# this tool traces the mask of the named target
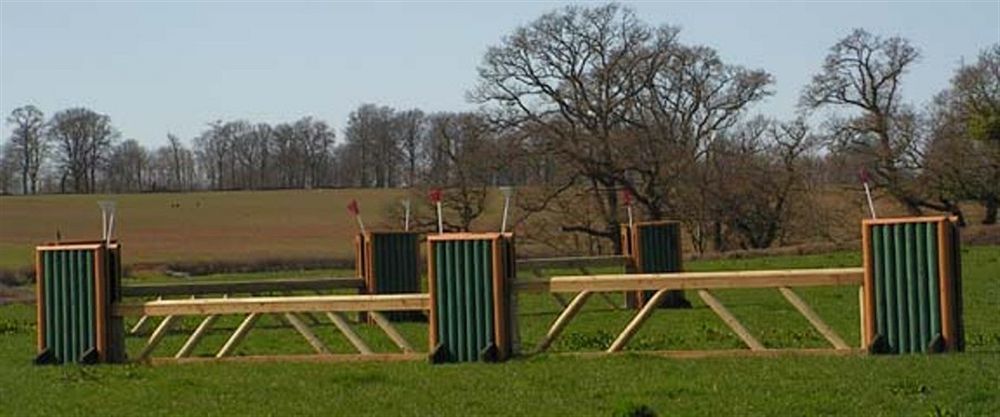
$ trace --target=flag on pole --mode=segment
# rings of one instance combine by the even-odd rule
[[[863,166],[859,172],[859,178],[863,185],[865,192],[872,220],[877,218],[869,185],[870,177],[869,172]]]
[[[347,209],[351,215],[356,216],[360,215],[359,214],[359,208],[358,204],[356,200],[352,200],[347,206]]]
[[[429,196],[430,200],[435,203],[440,203],[442,200],[442,190],[438,188],[437,188],[430,190]]]

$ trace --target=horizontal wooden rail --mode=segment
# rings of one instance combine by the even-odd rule
[[[346,288],[353,289],[364,287],[364,280],[359,277],[319,277],[313,278],[276,279],[270,280],[240,281],[206,282],[179,282],[127,285],[122,287],[122,295],[128,297],[192,295],[219,294],[227,293],[231,294],[279,291],[294,291],[340,289]]]
[[[367,295],[346,295],[225,298],[205,299],[165,300],[140,303],[122,303],[113,306],[113,314],[120,316],[135,316],[142,315],[151,316],[272,313],[305,312],[329,312],[427,310],[430,306],[429,294],[415,294]]]
[[[520,290],[524,288],[540,291],[561,292],[572,292],[587,291],[598,292],[652,290],[666,289],[673,290],[697,289],[754,288],[860,285],[863,279],[863,268],[838,268],[828,269],[773,270],[749,271],[692,272],[645,274],[626,274],[554,277],[548,280],[521,281],[514,285]]]
[[[612,255],[608,256],[567,257],[533,258],[523,258],[516,261],[517,268],[528,269],[538,268],[540,269],[563,268],[588,268],[619,267],[624,265],[630,257],[619,255]]]

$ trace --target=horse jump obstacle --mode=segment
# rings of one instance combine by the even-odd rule
[[[165,300],[128,304],[115,295],[91,300],[92,293],[74,291],[76,281],[94,279],[95,287],[110,288],[120,277],[120,264],[87,263],[86,258],[48,254],[49,259],[85,259],[81,265],[70,262],[57,270],[70,271],[52,278],[52,265],[39,261],[39,363],[119,361],[125,357],[112,355],[108,347],[119,344],[124,335],[106,325],[126,315],[165,316],[137,358],[145,361],[178,316],[240,314],[246,317],[214,358],[185,358],[179,351],[173,361],[226,359],[261,314],[280,314],[308,340],[312,339],[297,313],[323,312],[335,323],[342,312],[369,312],[380,327],[403,349],[403,354],[375,354],[358,345],[359,355],[335,355],[310,341],[319,355],[250,357],[246,360],[393,360],[421,358],[383,315],[383,311],[429,311],[429,355],[434,362],[505,360],[516,353],[517,335],[515,291],[537,291],[578,294],[567,304],[535,351],[545,351],[593,293],[651,291],[652,295],[604,353],[619,352],[659,305],[659,301],[669,290],[693,290],[750,348],[737,353],[771,355],[788,353],[839,354],[856,352],[889,353],[960,351],[963,345],[957,229],[952,218],[937,217],[863,222],[863,268],[695,273],[691,272],[557,277],[520,283],[514,281],[514,246],[511,234],[445,234],[428,238],[429,293],[382,295],[349,295]],[[711,294],[712,289],[775,288],[833,345],[833,349],[799,351],[767,349]],[[860,349],[852,349],[791,289],[798,286],[858,285],[862,329]],[[80,317],[105,320],[104,326],[79,326],[80,320],[61,323],[52,311],[65,315],[67,299],[61,288],[70,288],[69,296],[83,299]],[[39,247],[37,253],[80,250],[94,250],[94,259],[108,259],[111,244],[100,243],[96,246],[52,245]],[[660,352],[682,357],[719,355],[727,351]],[[203,322],[184,345],[197,343],[210,323]],[[105,340],[104,348],[94,349],[78,340]],[[70,334],[71,344],[60,343],[59,335]]]

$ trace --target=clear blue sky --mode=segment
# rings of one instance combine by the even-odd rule
[[[86,106],[110,116],[123,135],[154,147],[164,143],[167,131],[190,141],[211,120],[240,118],[275,123],[312,115],[330,122],[341,133],[350,110],[365,102],[429,111],[474,109],[464,95],[476,82],[476,66],[489,45],[497,44],[507,32],[564,3],[509,2],[503,3],[335,3],[197,2],[19,3],[3,0],[0,4],[0,114],[25,104],[35,104],[48,115],[70,106]],[[792,118],[800,89],[818,69],[829,47],[857,26],[879,34],[906,36],[922,49],[923,58],[906,78],[904,95],[918,106],[946,86],[957,64],[974,60],[981,49],[1000,40],[1000,1],[972,3],[888,2],[793,3],[785,2],[653,2],[629,3],[647,23],[680,25],[683,42],[715,47],[728,62],[768,70],[776,77],[776,94],[755,111],[780,118]],[[10,129],[4,122],[4,140]]]

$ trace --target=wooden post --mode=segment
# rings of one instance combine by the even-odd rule
[[[621,350],[634,335],[645,321],[648,319],[659,304],[660,300],[666,295],[668,290],[662,289],[656,292],[645,304],[608,348],[606,353],[613,353]]]
[[[867,331],[868,312],[865,307],[865,291],[864,286],[859,286],[858,290],[860,325],[860,337],[859,348],[864,349],[869,338]]]
[[[938,221],[938,237],[939,243],[938,248],[939,284],[941,332],[944,339],[945,350],[952,351],[957,348],[957,335],[953,303],[955,299],[952,288],[953,273],[952,264],[952,246],[951,235],[947,228],[949,222],[945,219]]]
[[[253,326],[259,317],[259,313],[250,313],[238,327],[224,345],[218,352],[216,355],[217,358],[221,358],[227,356],[233,352],[238,345],[243,339]]]
[[[794,291],[787,287],[779,287],[779,290],[782,294],[814,327],[818,331],[837,349],[849,349],[849,347],[839,335],[822,320],[806,302],[797,295]]]
[[[295,329],[313,348],[318,354],[330,354],[331,352],[326,346],[308,326],[308,325],[293,313],[284,313],[282,316],[288,323],[292,325]]]
[[[535,349],[536,353],[545,351],[551,344],[558,335],[562,332],[564,328],[579,311],[583,306],[591,294],[591,291],[580,291],[558,317],[549,330],[545,337]]]
[[[361,355],[371,355],[373,352],[369,346],[352,329],[346,319],[342,317],[339,313],[333,312],[325,312],[326,316],[359,352]]]
[[[137,360],[143,360],[147,358],[163,339],[167,332],[174,323],[177,317],[175,316],[166,316],[164,319],[154,331],[150,337],[145,347],[137,354]]]
[[[744,326],[724,307],[719,300],[714,297],[711,293],[706,290],[698,290],[698,294],[707,305],[724,321],[751,350],[767,350],[758,340],[754,338]]]
[[[369,313],[376,323],[386,334],[395,343],[402,349],[404,353],[410,353],[416,351],[402,335],[381,312],[371,311]]]
[[[862,294],[861,315],[863,322],[864,331],[861,332],[863,336],[861,348],[866,348],[873,343],[873,339],[876,333],[875,310],[874,271],[872,247],[872,227],[866,222],[862,222],[862,246],[863,268],[864,273],[863,278],[863,288],[868,288],[868,291],[862,290]]]
[[[175,358],[181,358],[189,356],[200,341],[218,318],[218,315],[209,315],[201,322],[185,343],[178,351],[175,355]]]

